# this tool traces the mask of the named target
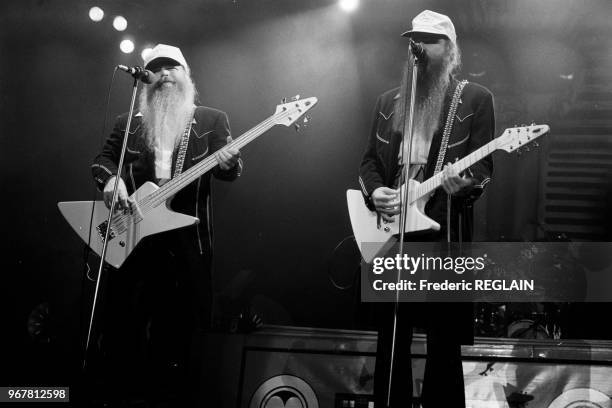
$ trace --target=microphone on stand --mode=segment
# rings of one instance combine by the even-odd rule
[[[133,67],[129,67],[124,65],[117,65],[116,68],[121,70],[132,75],[134,78],[139,79],[146,84],[152,84],[158,80],[158,76],[151,71],[138,66]]]
[[[426,52],[422,44],[421,43],[417,43],[412,39],[410,37],[409,42],[409,46],[412,53],[417,59],[421,60],[425,60],[427,56]]]

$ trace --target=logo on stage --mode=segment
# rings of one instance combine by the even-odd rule
[[[600,391],[590,388],[575,388],[564,392],[560,395],[550,404],[548,408],[608,408],[612,407],[612,399],[608,396]]]
[[[269,379],[259,386],[252,397],[249,406],[251,408],[319,408],[318,400],[314,391],[310,385],[300,378],[290,375],[279,375]]]

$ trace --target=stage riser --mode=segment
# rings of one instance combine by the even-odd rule
[[[376,343],[376,333],[352,331],[285,327],[268,327],[261,331],[248,335],[210,334],[202,344],[202,362],[204,370],[201,406],[256,408],[271,408],[279,406],[310,408],[342,407],[343,401],[357,400],[355,407],[368,407],[373,390]],[[607,407],[611,406],[612,386],[612,347],[606,342],[576,342],[572,344],[556,344],[544,341],[485,339],[479,338],[474,346],[464,347],[462,351],[467,407],[507,408],[527,401],[531,407],[563,408],[580,399]],[[424,336],[416,334],[412,347],[415,397],[420,394],[426,353]]]

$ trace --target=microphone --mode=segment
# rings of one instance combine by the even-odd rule
[[[422,44],[420,43],[416,43],[413,39],[409,39],[409,46],[412,53],[416,58],[421,60],[425,60],[427,56],[426,52]]]
[[[146,84],[152,84],[158,80],[158,76],[151,71],[138,66],[133,67],[129,67],[124,65],[117,65],[116,68],[121,70],[132,75],[134,78],[139,79]]]

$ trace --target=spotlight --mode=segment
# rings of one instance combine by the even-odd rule
[[[339,5],[341,9],[347,12],[352,12],[356,10],[359,5],[359,0],[339,0]]]
[[[101,8],[97,7],[92,7],[89,11],[89,16],[92,21],[97,22],[101,21],[102,20],[104,16],[104,12]]]
[[[127,21],[124,17],[120,16],[116,16],[113,21],[113,27],[118,31],[124,31],[127,27]]]
[[[122,41],[121,40],[120,47],[121,51],[127,54],[131,53],[133,52],[135,47],[133,41],[129,40],[130,39],[126,39]]]
[[[141,56],[143,60],[145,60],[147,55],[152,51],[152,48],[148,47],[145,47],[141,52]]]

